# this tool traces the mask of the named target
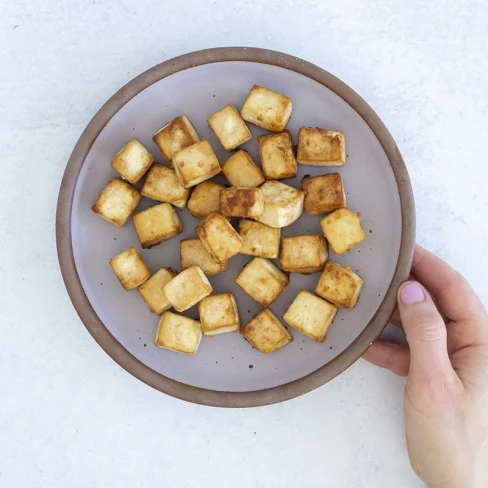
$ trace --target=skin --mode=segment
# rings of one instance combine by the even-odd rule
[[[478,297],[465,279],[442,260],[417,245],[412,268],[412,280],[402,285],[398,293],[398,308],[391,321],[404,330],[408,345],[378,339],[363,356],[367,361],[407,378],[404,397],[405,420],[407,448],[413,470],[431,488],[488,488],[488,314]]]

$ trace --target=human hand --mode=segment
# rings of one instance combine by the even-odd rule
[[[363,356],[367,361],[407,377],[404,400],[407,448],[412,467],[419,477],[431,488],[488,488],[488,313],[466,280],[443,261],[417,245],[412,266],[412,280],[401,286],[398,295],[398,311],[391,320],[404,330],[409,346],[378,338]]]

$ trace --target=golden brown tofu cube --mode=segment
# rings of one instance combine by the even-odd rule
[[[198,225],[195,229],[205,248],[212,258],[218,262],[223,263],[238,253],[239,253],[243,245],[243,241],[227,219],[217,212],[213,212]]]
[[[325,217],[319,222],[333,252],[340,255],[350,250],[364,239],[365,235],[360,225],[361,214],[353,212],[346,208],[340,208]]]
[[[204,219],[212,213],[218,211],[219,205],[220,191],[227,187],[213,181],[207,180],[195,186],[191,194],[191,196],[188,202],[187,207],[193,217],[200,219]]]
[[[161,316],[158,326],[155,341],[156,346],[178,352],[192,355],[196,354],[202,337],[202,331],[200,322],[176,313],[165,311]]]
[[[181,185],[186,189],[211,178],[220,173],[221,169],[219,162],[213,150],[208,141],[204,140],[187,147],[174,154],[172,162]]]
[[[305,290],[300,290],[297,296],[283,316],[283,320],[289,325],[317,342],[324,342],[326,334],[337,312],[337,307]]]
[[[150,278],[150,273],[146,265],[136,248],[130,247],[110,260],[110,265],[124,289],[129,290],[136,288]]]
[[[219,213],[224,216],[229,217],[257,217],[263,214],[264,210],[264,197],[260,188],[233,187],[220,190],[219,207]]]
[[[143,248],[150,248],[162,242],[175,236],[183,231],[183,226],[174,208],[168,203],[162,203],[137,213],[133,216],[134,226],[139,240]]]
[[[262,215],[254,218],[258,221],[272,227],[279,228],[290,225],[300,217],[303,211],[303,204],[304,196],[303,192],[299,191],[292,187],[277,181],[267,181],[260,187],[264,196],[264,211]]]
[[[171,305],[179,312],[186,311],[205,297],[211,294],[213,290],[211,285],[204,273],[198,266],[191,266],[180,273],[164,286],[163,291]]]
[[[211,295],[203,299],[199,303],[199,315],[203,333],[208,336],[212,336],[223,333],[237,331],[240,327],[240,320],[236,302],[234,296],[230,293],[222,293],[224,294]]]
[[[156,163],[153,164],[148,173],[141,192],[142,195],[154,200],[170,203],[177,207],[182,208],[186,207],[187,202],[190,195],[191,190],[182,187],[178,179],[175,170]]]
[[[264,129],[276,132],[281,132],[285,129],[292,112],[292,103],[291,99],[283,95],[263,87],[255,85],[248,94],[241,111],[241,115],[244,120]]]
[[[193,126],[189,120],[185,115],[177,117],[154,134],[152,138],[154,142],[158,147],[162,155],[168,162],[172,161],[174,154],[191,145],[201,141]]]
[[[307,176],[302,179],[302,189],[305,194],[304,203],[304,207],[307,214],[312,215],[316,215],[330,212],[337,209],[346,207],[346,197],[341,176],[337,173],[333,173],[313,177]]]
[[[263,183],[265,179],[261,170],[252,159],[248,152],[244,150],[239,150],[230,156],[222,165],[222,172],[231,185],[237,187],[257,187]]]
[[[130,216],[138,205],[141,199],[140,193],[130,185],[119,178],[113,178],[102,191],[96,201],[91,210],[106,220],[120,227],[124,226]]]
[[[297,174],[297,163],[293,149],[292,138],[289,132],[283,132],[281,133],[263,135],[258,138],[261,162],[266,179],[270,180],[290,178],[294,178]]]
[[[345,137],[342,132],[317,128],[301,127],[299,131],[297,155],[297,161],[302,164],[312,166],[341,166],[345,164],[346,155],[345,144]]]
[[[354,308],[357,302],[364,283],[360,276],[353,272],[350,267],[344,267],[331,261],[327,261],[318,283],[315,289],[315,293],[332,303],[338,306],[349,309]]]
[[[259,258],[255,257],[249,264],[247,264],[235,279],[235,283],[264,308],[268,306],[278,298],[289,283],[289,277],[268,259]]]
[[[205,248],[201,240],[198,238],[186,239],[180,240],[180,265],[182,271],[193,265],[197,265],[201,268],[205,275],[209,276],[218,274],[227,271],[228,267],[228,261],[224,261],[223,263],[219,263],[212,258]]]
[[[290,272],[294,272],[304,274],[308,274],[320,271],[323,269],[328,256],[327,243],[323,236],[313,235],[303,235],[299,236],[283,237],[282,246],[280,257],[280,264],[283,270]]]
[[[265,309],[255,316],[242,328],[240,332],[245,339],[256,349],[264,353],[270,353],[281,349],[293,340],[292,336],[279,320],[269,309]]]
[[[213,130],[223,147],[228,151],[230,151],[250,140],[252,137],[251,133],[234,106],[229,104],[217,112],[211,115],[208,119],[208,125]]]
[[[138,291],[143,299],[149,307],[152,312],[156,314],[161,315],[163,311],[168,310],[171,306],[162,289],[165,285],[175,277],[177,273],[169,268],[162,268],[154,274],[146,281],[138,287]]]
[[[239,223],[238,228],[238,232],[244,243],[244,245],[240,252],[248,255],[265,258],[278,258],[279,254],[280,238],[281,230],[278,228],[274,228],[253,220],[242,219]]]
[[[131,139],[127,143],[116,155],[111,162],[111,167],[121,175],[126,180],[135,185],[142,177],[153,163],[155,159],[153,155],[139,142],[135,139]]]

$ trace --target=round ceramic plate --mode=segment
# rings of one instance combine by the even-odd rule
[[[57,218],[57,244],[62,273],[71,299],[85,326],[104,350],[127,371],[158,390],[182,399],[203,404],[230,407],[256,406],[278,402],[303,394],[325,383],[356,361],[384,328],[395,306],[396,291],[400,283],[408,277],[414,246],[414,203],[407,171],[392,137],[375,113],[353,90],[329,73],[307,62],[281,53],[252,48],[219,48],[188,54],[160,64],[134,79],[113,96],[94,117],[81,136],[69,160],[60,191]],[[109,179],[116,175],[109,164],[118,150],[131,138],[136,138],[155,155],[159,153],[151,138],[152,134],[177,115],[186,114],[202,138],[209,139],[221,163],[229,157],[207,125],[207,117],[230,102],[240,109],[249,90],[255,83],[287,95],[292,99],[294,109],[288,126],[295,143],[299,126],[311,126],[338,130],[345,133],[347,158],[345,166],[337,168],[299,166],[298,177],[284,182],[299,189],[302,176],[339,171],[343,178],[349,209],[363,213],[362,225],[367,237],[356,248],[341,256],[330,255],[331,259],[349,266],[364,279],[365,285],[358,304],[352,311],[340,310],[328,332],[325,343],[316,343],[294,330],[290,330],[295,340],[282,350],[266,355],[252,349],[239,333],[228,333],[211,338],[203,337],[197,356],[188,356],[155,347],[154,340],[159,317],[151,312],[136,291],[125,293],[109,265],[109,259],[130,246],[137,246],[152,273],[164,266],[179,270],[179,240],[195,236],[196,221],[186,209],[180,212],[184,233],[149,250],[141,250],[131,221],[120,229],[96,216],[90,208]],[[237,287],[233,280],[251,256],[239,255],[231,258],[228,273],[209,277],[215,292],[231,292],[235,295],[243,325],[259,311],[259,305]],[[287,289],[270,307],[277,316],[282,316],[300,289],[314,290],[320,273],[306,276],[292,273]],[[282,235],[320,234],[319,217],[304,215],[296,223],[282,230]],[[243,146],[259,162],[256,137],[265,132],[251,125],[253,139]],[[144,198],[138,210],[157,203]],[[197,306],[184,313],[197,318]]]

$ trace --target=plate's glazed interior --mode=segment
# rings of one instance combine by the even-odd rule
[[[154,371],[185,384],[218,391],[249,392],[285,384],[311,373],[335,358],[355,340],[376,312],[389,288],[398,260],[402,230],[402,220],[398,187],[386,154],[369,126],[346,102],[324,86],[298,73],[266,64],[233,61],[207,64],[181,71],[158,81],[142,91],[121,108],[102,130],[87,155],[76,185],[72,210],[72,242],[74,257],[81,284],[95,312],[113,336],[134,356]],[[313,168],[299,165],[298,178],[283,181],[299,189],[302,176],[339,171],[343,177],[349,209],[362,212],[366,240],[343,256],[330,255],[331,259],[350,266],[364,278],[365,285],[358,304],[353,311],[340,310],[323,344],[316,343],[292,329],[293,342],[280,351],[267,355],[254,350],[238,333],[224,334],[213,338],[203,337],[197,356],[188,356],[157,348],[153,341],[159,317],[151,313],[136,291],[127,292],[123,290],[108,263],[113,256],[130,246],[140,247],[131,221],[120,229],[102,220],[89,210],[107,180],[116,175],[110,167],[110,160],[129,138],[135,137],[164,163],[151,139],[153,133],[174,117],[183,113],[189,117],[201,137],[209,140],[222,163],[228,155],[206,124],[206,117],[230,102],[240,109],[248,91],[256,83],[288,95],[293,100],[294,110],[288,126],[296,143],[298,128],[303,125],[342,130],[346,136],[347,162],[342,168]],[[141,253],[152,273],[165,265],[179,271],[179,239],[195,236],[194,228],[198,222],[185,209],[180,214],[184,225],[183,234]],[[250,256],[239,255],[231,259],[228,273],[209,277],[215,292],[231,291],[236,297],[243,324],[260,310],[259,305],[241,291],[232,281],[244,264],[251,260]],[[313,291],[319,277],[318,273],[307,276],[292,273],[289,287],[270,307],[280,318],[301,288]],[[320,216],[312,217],[305,214],[296,223],[282,230],[282,235],[321,234],[319,223]],[[259,162],[256,137],[265,132],[251,125],[253,140],[243,146]],[[144,198],[138,210],[157,203]],[[197,306],[184,313],[196,318]]]

